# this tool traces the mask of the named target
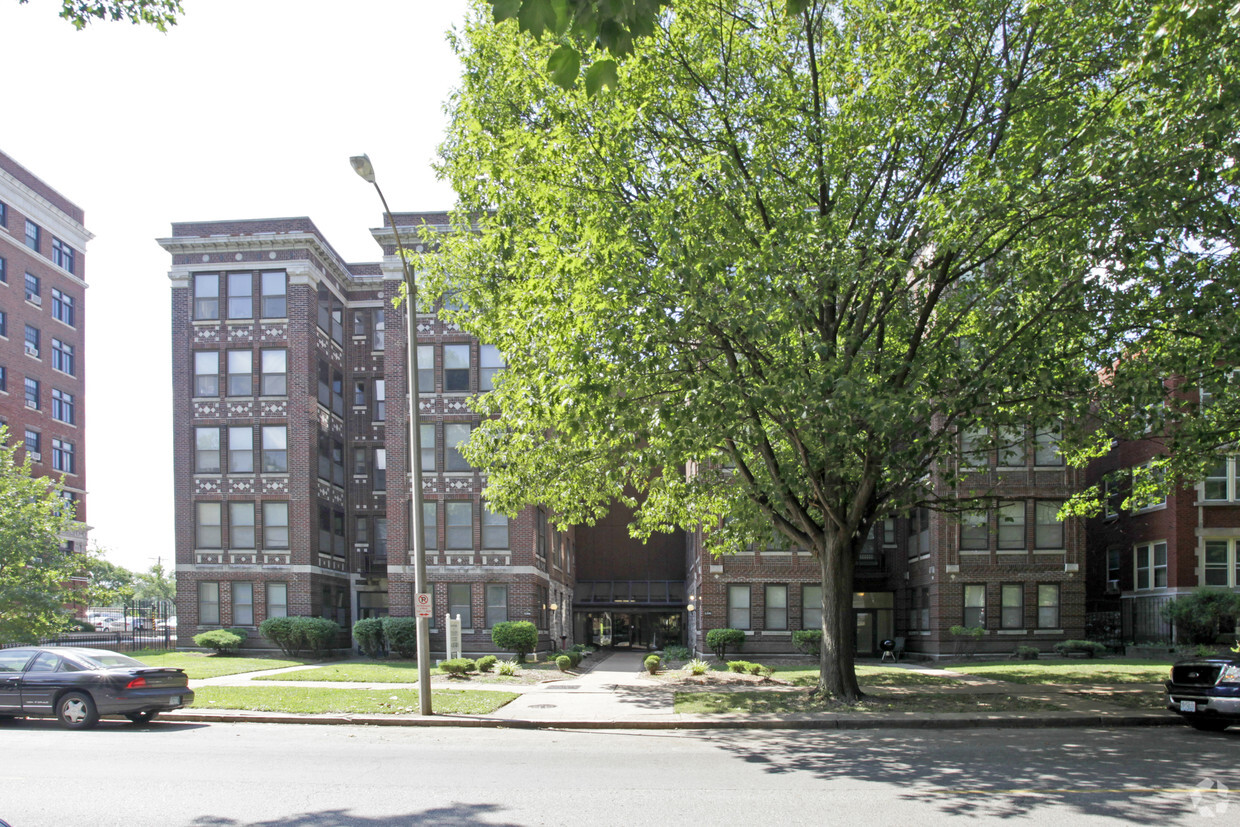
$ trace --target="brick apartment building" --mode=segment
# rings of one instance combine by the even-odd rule
[[[64,497],[75,505],[76,529],[62,539],[70,549],[85,550],[87,539],[86,493],[84,300],[87,286],[85,279],[85,244],[93,237],[84,226],[84,211],[4,153],[0,152],[0,422],[8,426],[9,438],[23,447],[34,475],[60,479]]]

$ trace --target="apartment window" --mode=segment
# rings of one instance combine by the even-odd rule
[[[263,524],[263,544],[265,549],[284,549],[289,548],[289,511],[287,502],[264,502],[262,506]]]
[[[436,451],[435,428],[434,424],[419,423],[420,458],[423,471],[436,471]]]
[[[337,371],[333,371],[331,389],[332,398],[331,403],[331,410],[338,416],[343,417],[344,412],[343,375]]]
[[[1001,588],[1001,605],[1000,609],[1001,615],[1000,622],[1001,628],[1008,629],[1024,628],[1023,586],[1019,584],[1003,584]]]
[[[24,393],[26,406],[35,409],[40,409],[40,384],[38,380],[26,377],[24,383]]]
[[[195,427],[195,473],[220,473],[220,429],[216,427]]]
[[[1165,542],[1156,542],[1136,545],[1134,549],[1135,579],[1135,589],[1140,590],[1146,590],[1154,588],[1165,588],[1167,584],[1167,546]]]
[[[332,530],[333,538],[332,551],[335,556],[344,556],[346,549],[345,516],[342,511],[333,511],[332,516]]]
[[[232,583],[232,621],[234,625],[245,626],[254,626],[253,601],[253,583],[237,581]]]
[[[53,337],[52,344],[52,367],[57,370],[69,375],[75,375],[74,354],[74,350],[73,346]]]
[[[263,473],[286,473],[288,469],[287,462],[287,426],[263,426],[261,430],[261,448],[262,452],[261,465]]]
[[[472,467],[462,454],[460,448],[469,438],[471,426],[465,423],[444,423],[445,443],[445,466],[447,471],[470,471]]]
[[[388,553],[388,526],[386,517],[375,517],[375,526],[374,551],[377,559],[386,560]]]
[[[369,545],[370,541],[369,522],[369,518],[365,516],[355,516],[355,522],[354,543],[358,545]]]
[[[418,389],[419,393],[434,393],[434,348],[430,345],[418,345],[416,354],[417,362]]]
[[[52,393],[52,416],[55,420],[69,424],[74,424],[75,414],[74,410],[75,402],[73,394],[53,388]],[[5,389],[0,381],[0,390]]]
[[[318,478],[325,480],[330,481],[331,477],[331,467],[330,448],[331,442],[329,436],[321,433],[318,438]]]
[[[7,227],[7,206],[2,202],[0,202],[0,226]]]
[[[251,396],[253,392],[252,374],[253,370],[253,352],[246,350],[229,350],[226,357],[227,375],[226,396]]]
[[[1000,502],[998,510],[998,546],[999,550],[1010,549],[1026,549],[1025,527],[1026,509],[1024,500],[1018,502]]]
[[[256,547],[255,514],[255,506],[253,502],[230,502],[228,506],[229,522],[229,547],[233,549],[252,549]]]
[[[375,421],[385,421],[386,417],[386,397],[385,380],[381,379],[376,379],[374,383],[375,407]]]
[[[508,621],[508,586],[500,584],[486,584],[486,628],[493,628],[497,623]]]
[[[260,365],[261,369],[260,392],[261,396],[287,396],[287,351],[283,349],[265,349],[260,352]]]
[[[470,385],[469,381],[470,367],[470,345],[466,344],[443,345],[443,374],[444,392],[468,392]]]
[[[547,552],[547,518],[546,511],[541,507],[537,509],[535,516],[535,553],[537,557],[545,559]]]
[[[279,582],[267,582],[266,587],[266,618],[287,617],[287,583]]]
[[[990,546],[988,512],[982,508],[963,512],[960,518],[960,549],[965,550],[988,550]]]
[[[39,329],[26,323],[24,330],[25,352],[30,355],[37,357],[40,353],[40,333]]]
[[[366,476],[368,473],[368,457],[369,449],[363,446],[353,448],[354,459],[353,462],[353,474],[356,476]]]
[[[437,502],[432,501],[423,501],[423,518],[422,523],[424,548],[438,550]]]
[[[7,262],[4,257],[0,257],[0,282],[7,283]]]
[[[998,457],[1000,466],[1006,468],[1023,468],[1026,464],[1025,437],[1024,428],[1000,427],[998,431]]]
[[[930,527],[930,510],[925,507],[916,507],[910,515],[910,533],[908,545],[908,557],[915,557],[929,553]]]
[[[455,617],[460,617],[462,629],[468,629],[473,628],[472,615],[472,589],[471,584],[460,584],[454,583],[447,586],[448,597],[448,613]]]
[[[1207,471],[1203,486],[1203,499],[1207,501],[1228,501],[1240,499],[1240,487],[1237,483],[1237,469],[1240,464],[1240,458],[1234,457],[1221,457]]]
[[[330,554],[332,546],[332,513],[330,507],[320,504],[318,512],[318,524],[319,534],[318,551],[322,554]]]
[[[27,247],[37,252],[40,252],[41,228],[36,224],[28,219],[25,221],[25,242]]]
[[[287,317],[287,283],[285,271],[272,271],[261,273],[261,316],[266,319],[283,318]]]
[[[505,515],[492,512],[484,506],[483,510],[482,531],[482,541],[484,549],[507,549],[509,545],[509,520]]]
[[[386,490],[386,448],[375,448],[374,476],[374,488],[377,492]]]
[[[383,308],[378,308],[374,310],[374,323],[373,328],[374,332],[373,341],[373,350],[385,350],[385,314]]]
[[[354,385],[353,402],[353,407],[358,408],[365,407],[367,403],[367,384],[365,380],[356,380]]]
[[[73,297],[64,293],[58,289],[52,288],[52,317],[71,327],[75,327],[75,303]]]
[[[967,468],[983,468],[989,465],[988,431],[985,427],[974,427],[961,430],[961,445],[962,465]]]
[[[74,448],[73,443],[57,439],[52,439],[52,466],[54,470],[67,474],[74,474]]]
[[[506,365],[497,347],[493,345],[480,345],[479,354],[480,358],[479,379],[479,391],[489,391],[494,389],[494,382],[497,375]]]
[[[254,469],[253,460],[253,429],[249,426],[231,426],[227,428],[228,447],[228,473],[253,473]]]
[[[787,604],[787,585],[766,585],[765,590],[765,607],[764,628],[768,630],[784,630],[788,629]]]
[[[218,274],[195,274],[193,281],[193,319],[198,320],[218,320],[220,316],[220,280]]]
[[[3,366],[0,366],[0,391],[7,392],[7,368]]]
[[[220,625],[219,589],[219,583],[215,581],[199,581],[197,585],[198,607],[198,620],[200,625]]]
[[[1058,584],[1038,584],[1038,628],[1049,629],[1057,629],[1060,625],[1059,615],[1060,611],[1060,588]]]
[[[0,311],[0,337],[7,338],[8,334],[7,329],[7,313],[4,311]]]
[[[445,502],[445,548],[451,550],[473,550],[473,512],[472,503],[467,501]]]
[[[25,275],[25,300],[36,305],[41,305],[40,278],[28,272]]]
[[[222,510],[220,502],[198,502],[196,506],[196,527],[195,544],[197,548],[212,549],[222,548],[221,517]]]
[[[52,245],[52,257],[53,263],[70,273],[74,273],[75,269],[75,252],[71,246],[57,238],[53,236]]]
[[[1059,450],[1060,436],[1060,430],[1058,425],[1043,429],[1038,429],[1035,433],[1035,466],[1061,466],[1065,463]]]
[[[219,397],[219,371],[220,357],[218,351],[195,351],[194,356],[194,397]]]
[[[41,436],[39,432],[27,428],[24,433],[24,446],[28,454],[41,455]],[[31,460],[39,461],[39,456],[34,456]]]
[[[969,584],[964,586],[964,598],[963,625],[970,628],[985,627],[985,611],[986,601],[985,586],[980,584]]]
[[[1064,526],[1059,517],[1059,513],[1062,503],[1055,501],[1038,501],[1035,505],[1035,547],[1041,549],[1064,549]]]
[[[747,630],[751,628],[750,605],[750,585],[729,585],[727,595],[728,627],[738,629]]]

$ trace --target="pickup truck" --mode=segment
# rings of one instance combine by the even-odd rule
[[[1170,680],[1165,683],[1168,709],[1177,712],[1190,725],[1198,730],[1220,732],[1229,726],[1240,725],[1240,656],[1217,656],[1181,661],[1172,666]]]

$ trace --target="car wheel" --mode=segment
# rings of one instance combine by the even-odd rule
[[[92,727],[98,722],[99,716],[94,702],[88,695],[78,692],[68,692],[58,700],[56,707],[57,718],[62,726],[72,729],[84,729]]]
[[[1226,719],[1206,718],[1188,718],[1187,721],[1195,730],[1210,732],[1220,732],[1226,729],[1232,722]]]
[[[147,724],[158,716],[158,710],[148,710],[132,713],[128,713],[124,716],[135,724]]]

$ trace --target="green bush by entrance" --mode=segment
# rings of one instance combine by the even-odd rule
[[[538,635],[537,629],[531,621],[507,621],[494,624],[492,631],[492,641],[498,648],[516,653],[517,662],[524,663],[526,655],[536,650]]]

